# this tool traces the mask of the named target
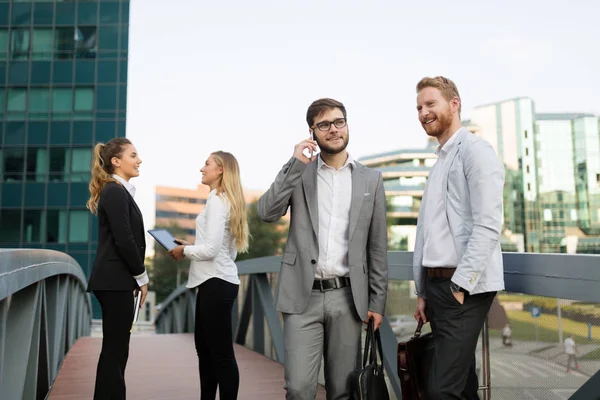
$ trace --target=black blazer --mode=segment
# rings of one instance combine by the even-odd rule
[[[104,187],[99,198],[98,209],[98,247],[87,290],[99,290],[122,291],[138,289],[138,285],[134,277],[141,274],[145,271],[144,258],[146,246],[145,241],[145,233],[142,215],[134,200],[125,187],[115,182],[109,182]]]

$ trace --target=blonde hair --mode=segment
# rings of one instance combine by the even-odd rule
[[[94,214],[97,214],[100,195],[104,187],[107,183],[116,180],[111,176],[114,172],[114,168],[111,161],[113,157],[121,158],[126,146],[132,144],[127,138],[115,138],[104,144],[98,142],[94,148],[91,170],[91,179],[89,185],[90,197],[85,206]]]
[[[222,168],[223,172],[217,189],[217,193],[226,197],[230,205],[231,209],[229,227],[231,234],[235,238],[237,250],[241,253],[247,252],[249,247],[249,231],[247,217],[246,205],[240,178],[239,164],[236,159],[231,153],[220,151],[216,151],[211,154],[216,164]]]
[[[417,93],[424,89],[428,87],[432,87],[438,89],[441,93],[444,98],[449,102],[456,97],[459,99],[459,107],[458,112],[460,116],[462,102],[458,90],[454,82],[451,80],[442,76],[437,76],[432,78],[430,77],[425,77],[420,80],[417,85],[416,88]]]

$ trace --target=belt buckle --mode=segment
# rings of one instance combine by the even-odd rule
[[[320,287],[320,291],[322,292],[331,291],[335,289],[336,288],[324,288],[323,285],[323,280],[319,280]]]

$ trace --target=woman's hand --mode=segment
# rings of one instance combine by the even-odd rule
[[[175,238],[174,242],[180,245],[191,245],[193,244],[185,240],[177,238]]]
[[[170,250],[168,253],[171,257],[177,261],[181,260],[181,259],[185,258],[184,253],[183,255],[184,245],[179,245]]]

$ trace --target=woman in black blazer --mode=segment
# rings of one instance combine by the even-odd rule
[[[143,305],[147,292],[148,277],[144,265],[145,243],[145,234],[142,215],[133,198],[135,187],[129,183],[130,178],[139,176],[139,166],[141,161],[133,144],[126,138],[115,138],[104,144],[100,143],[95,146],[93,160],[92,175],[89,187],[91,196],[86,205],[91,212],[98,215],[98,247],[87,290],[93,292],[101,305],[103,335],[102,348],[97,369],[94,400],[126,399],[126,390],[124,378],[129,349],[130,333],[134,316],[134,293],[141,289]]]

